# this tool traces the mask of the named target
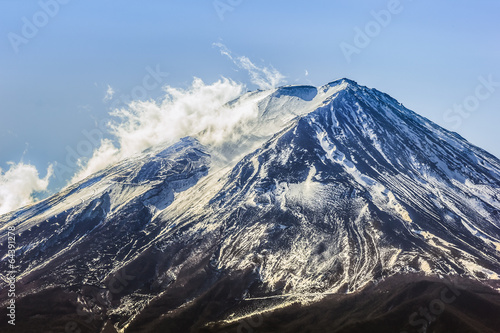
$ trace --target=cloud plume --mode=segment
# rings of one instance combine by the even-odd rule
[[[81,180],[95,172],[153,146],[164,143],[172,143],[185,136],[193,136],[198,138],[203,144],[215,146],[222,144],[245,132],[245,124],[256,118],[258,111],[255,103],[240,101],[231,105],[227,104],[241,95],[246,89],[245,85],[223,78],[212,84],[206,85],[200,78],[195,78],[188,89],[181,89],[168,86],[164,87],[165,95],[161,100],[133,101],[123,108],[113,110],[111,114],[116,120],[108,123],[113,140],[103,139],[91,158],[86,161],[82,159],[79,164],[83,167],[72,179],[72,183]]]
[[[95,172],[153,146],[163,143],[172,143],[185,136],[193,136],[199,139],[202,144],[214,146],[220,146],[229,142],[234,144],[238,139],[249,134],[252,128],[251,123],[258,115],[258,110],[255,101],[243,99],[232,105],[227,104],[241,95],[246,89],[245,85],[226,78],[222,78],[212,84],[205,84],[200,78],[194,78],[191,86],[187,89],[181,89],[169,86],[164,87],[165,95],[161,100],[133,101],[123,108],[113,110],[110,114],[119,120],[109,123],[110,130],[114,140],[104,139],[89,160],[80,159],[81,170],[72,178],[71,183],[81,180]],[[273,67],[260,67],[254,64],[247,56],[233,56],[230,50],[222,43],[213,43],[219,49],[222,55],[226,56],[239,68],[247,71],[250,77],[250,81],[261,89],[266,90],[271,89],[285,83],[285,77]]]
[[[100,135],[102,139],[96,141],[93,153],[76,159],[79,168],[67,184],[73,184],[107,167],[157,145],[173,143],[186,136],[196,137],[202,144],[221,149],[224,158],[232,159],[231,150],[244,144],[248,144],[247,139],[253,135],[260,136],[254,130],[259,118],[258,101],[269,94],[265,93],[254,94],[250,93],[239,99],[247,90],[246,85],[223,77],[212,84],[205,84],[200,78],[194,78],[190,87],[183,89],[170,86],[163,87],[164,94],[160,99],[134,100],[122,107],[111,110],[110,114],[113,119],[107,123],[109,135]],[[33,194],[47,190],[52,172],[52,166],[47,171],[47,176],[42,179],[34,166],[21,163],[17,164],[12,163],[9,170],[4,173],[0,170],[0,214],[34,202]],[[271,89],[285,82],[282,74],[272,67],[259,67],[245,56],[235,56],[222,44],[218,43],[221,54],[228,57],[235,64],[249,73],[250,81],[261,89]],[[115,91],[108,85],[103,102],[113,99]]]

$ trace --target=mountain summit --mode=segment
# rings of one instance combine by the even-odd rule
[[[309,86],[289,86],[247,93],[229,104],[250,103],[258,116],[249,123],[251,129],[221,147],[205,146],[195,137],[153,148],[91,176],[38,203],[1,216],[1,272],[8,271],[7,229],[16,231],[16,259],[18,264],[17,307],[25,316],[23,328],[46,327],[44,331],[64,331],[65,324],[97,332],[214,331],[246,328],[251,317],[261,315],[258,326],[263,331],[297,332],[326,327],[333,332],[380,331],[422,329],[434,324],[434,331],[493,332],[499,323],[495,316],[487,319],[467,313],[466,300],[475,301],[476,309],[500,310],[500,160],[412,111],[388,95],[344,78],[318,88]],[[445,313],[442,320],[407,320],[421,303],[429,305],[443,280],[451,280],[463,296],[448,306],[457,324],[449,324]],[[7,278],[2,276],[2,300],[7,300]],[[336,309],[332,317],[316,317],[326,309]],[[429,301],[417,294],[429,290]],[[50,303],[58,307],[39,308]]]

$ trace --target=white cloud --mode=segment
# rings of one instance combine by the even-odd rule
[[[236,136],[244,132],[244,128],[247,121],[257,116],[256,106],[252,104],[246,104],[242,102],[230,106],[225,104],[240,96],[246,90],[245,86],[228,79],[223,78],[210,85],[205,84],[201,79],[195,78],[191,86],[187,89],[180,89],[168,86],[164,87],[165,95],[161,100],[133,101],[124,108],[116,109],[110,113],[118,119],[109,124],[110,130],[114,140],[103,139],[99,148],[95,150],[93,155],[88,161],[80,160],[81,170],[71,179],[72,184],[104,168],[153,146],[163,143],[172,143],[185,136],[196,136],[203,144],[216,146],[232,140]]]
[[[93,155],[88,161],[83,159],[79,161],[82,169],[72,178],[71,183],[79,181],[104,168],[153,146],[164,143],[173,143],[185,136],[194,136],[203,144],[215,147],[227,144],[234,144],[242,137],[252,132],[254,121],[258,115],[258,110],[255,102],[243,100],[231,105],[225,104],[241,95],[246,89],[245,85],[223,78],[212,84],[208,85],[196,77],[189,89],[180,89],[169,86],[164,87],[165,95],[161,100],[133,101],[123,108],[113,110],[111,114],[119,119],[109,124],[110,130],[113,140],[102,140],[100,147],[94,151]],[[284,83],[284,76],[272,67],[258,67],[248,58],[244,56],[234,57],[226,46],[220,43],[214,43],[220,50],[221,54],[227,56],[240,68],[248,71],[252,83],[256,84],[261,89],[270,89]]]
[[[108,84],[107,89],[104,99],[105,102],[110,101],[113,97],[115,92],[113,88],[109,85]]]
[[[250,99],[242,99],[232,103],[227,103],[239,97],[247,90],[245,85],[225,78],[208,85],[198,78],[194,78],[191,86],[185,90],[168,86],[164,87],[165,95],[160,100],[133,101],[121,108],[112,110],[110,114],[116,119],[108,123],[111,139],[102,139],[90,158],[81,157],[78,161],[80,168],[68,183],[74,183],[94,173],[156,145],[166,143],[173,143],[186,136],[196,137],[202,144],[214,147],[222,147],[224,157],[231,158],[231,148],[245,143],[246,138],[253,135],[258,115],[257,101]],[[12,165],[4,174],[0,168],[0,214],[34,202],[33,194],[47,189],[52,172],[52,166],[48,169],[46,178],[40,178],[38,172],[34,166],[21,163]],[[223,55],[228,56],[239,68],[247,70],[252,82],[262,89],[269,89],[284,83],[284,76],[272,67],[258,67],[245,56],[233,57],[228,49],[222,44],[217,44]],[[103,101],[110,101],[116,92],[109,84]]]
[[[50,165],[47,170],[47,174],[44,178],[40,178],[37,170],[35,166],[27,164],[21,162],[17,164],[9,162],[9,170],[4,172],[0,167],[0,214],[7,213],[15,209],[34,202],[33,193],[46,191],[49,184],[49,179],[53,173],[53,169]]]
[[[222,55],[226,56],[238,67],[245,70],[249,73],[250,77],[252,83],[256,85],[261,89],[267,90],[284,84],[286,83],[285,76],[273,67],[259,67],[252,62],[248,57],[244,56],[240,56],[234,57],[229,49],[222,43],[218,42],[213,44],[214,46],[218,47]]]
[[[308,76],[309,74],[308,70],[305,70],[305,76]]]

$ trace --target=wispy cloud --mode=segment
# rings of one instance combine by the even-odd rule
[[[256,85],[261,89],[270,89],[281,85],[286,83],[285,76],[283,75],[277,70],[273,66],[267,67],[260,67],[254,64],[248,57],[244,56],[233,56],[231,51],[223,44],[219,42],[212,44],[219,48],[221,54],[228,57],[238,68],[246,70],[249,74],[252,83]]]
[[[105,102],[111,101],[115,93],[114,89],[109,85],[107,87],[106,93],[104,99]]]
[[[53,169],[50,165],[47,170],[47,174],[44,178],[40,178],[38,171],[35,166],[27,164],[21,162],[17,164],[9,161],[9,170],[4,172],[0,167],[0,214],[7,213],[15,209],[29,204],[35,201],[33,195],[38,192],[46,191],[49,184],[49,180],[53,173]]]

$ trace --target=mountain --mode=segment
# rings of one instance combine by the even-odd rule
[[[498,332],[500,322],[495,314],[500,310],[500,160],[410,110],[388,95],[344,78],[320,87],[288,86],[265,91],[249,92],[227,106],[244,104],[257,108],[257,117],[246,124],[252,129],[221,146],[205,146],[195,137],[187,137],[174,144],[158,146],[101,171],[47,199],[1,217],[0,272],[8,272],[7,231],[15,228],[17,275],[16,293],[17,329],[1,322],[2,331],[83,332],[211,332],[220,331],[299,332],[314,331],[351,332],[367,331]],[[3,274],[0,295],[3,309],[8,305],[8,277]]]

